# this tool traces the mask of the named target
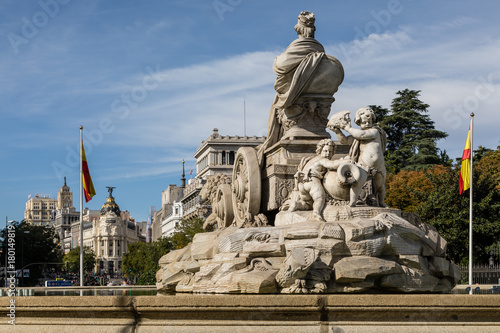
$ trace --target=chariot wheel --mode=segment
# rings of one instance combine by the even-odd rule
[[[213,208],[215,214],[217,218],[218,229],[229,227],[232,223],[234,218],[231,187],[229,184],[222,184],[217,187],[215,201],[216,203]]]
[[[261,176],[256,149],[249,147],[243,147],[237,150],[234,164],[232,180],[232,199],[235,222],[236,226],[241,227],[247,222],[251,222],[254,215],[259,214],[261,199]]]

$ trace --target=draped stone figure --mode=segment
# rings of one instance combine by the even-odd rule
[[[344,78],[344,71],[340,62],[332,56],[326,54],[323,46],[314,37],[315,28],[314,24],[315,20],[314,14],[304,10],[299,16],[295,29],[298,35],[298,39],[294,40],[283,53],[276,58],[273,65],[273,70],[277,76],[274,87],[276,91],[276,95],[272,104],[268,121],[268,132],[266,141],[259,150],[259,161],[262,165],[264,151],[282,139],[315,138],[315,139],[330,138],[330,136],[325,130],[331,105],[334,100],[333,95],[338,89]]]

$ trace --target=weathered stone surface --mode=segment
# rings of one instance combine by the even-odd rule
[[[444,258],[440,257],[432,257],[429,263],[429,268],[432,273],[437,277],[451,276],[450,275],[450,262]]]
[[[320,238],[327,239],[325,238],[330,238],[342,240],[345,240],[345,233],[341,226],[337,223],[333,222],[331,223],[325,223],[322,228],[320,234]]]
[[[346,245],[344,241],[333,239],[325,239],[313,238],[315,239],[288,240],[285,244],[287,252],[296,248],[312,248],[316,249],[319,253],[323,254],[324,253],[341,255],[345,256],[349,256],[350,252]]]
[[[178,294],[155,296],[94,296],[90,297],[70,296],[16,297],[16,326],[12,325],[6,320],[0,321],[0,332],[42,332],[46,333],[75,332],[91,333],[158,332],[192,333],[197,332],[230,333],[239,332],[279,333],[314,332],[349,332],[392,333],[396,332],[467,333],[496,333],[500,331],[500,322],[498,318],[500,299],[497,295],[403,295],[389,294],[323,295],[241,295]],[[9,313],[10,297],[0,297],[0,315],[6,318]]]
[[[173,262],[180,261],[188,260],[191,255],[190,249],[191,245],[191,243],[185,247],[181,249],[171,251],[165,255],[160,258],[159,263],[160,266],[168,264]]]
[[[265,259],[261,258],[254,258],[247,268],[236,272],[232,274],[228,286],[228,292],[233,293],[275,293],[278,291],[275,277],[278,272],[278,270],[274,268],[272,264]]]
[[[199,262],[195,261],[179,261],[168,264],[164,266],[158,271],[157,276],[157,285],[158,289],[167,292],[174,291],[178,283],[186,279],[190,280],[194,273],[200,270],[200,266]]]
[[[397,216],[401,216],[401,211],[397,209],[376,207],[365,207],[361,206],[357,207],[342,206],[326,205],[323,211],[323,216],[327,222],[335,222],[356,219],[370,219],[382,213],[389,213]],[[307,222],[313,220],[309,211],[281,211],[276,215],[275,226],[282,226],[299,223]]]
[[[367,280],[369,281],[357,282],[352,282],[345,284],[335,284],[331,289],[330,287],[329,291],[337,293],[356,293],[366,291],[374,287],[375,286],[374,281],[375,280]]]
[[[219,235],[215,232],[213,233],[199,233],[195,235],[191,244],[191,257],[195,260],[211,259],[216,253],[217,247],[214,247],[214,244]]]
[[[370,256],[375,257],[381,255],[383,250],[386,245],[387,241],[384,237],[373,237],[375,238],[366,239],[358,241],[347,241],[346,244],[349,250],[349,253],[353,256]]]
[[[426,270],[429,265],[428,260],[424,257],[417,255],[405,255],[401,254],[398,259],[397,262],[405,266],[419,270],[424,270],[425,268]]]
[[[165,291],[232,293],[268,293],[272,292],[289,293],[359,292],[371,290],[406,292],[448,292],[459,279],[458,268],[442,257],[441,237],[436,235],[431,245],[428,235],[420,228],[401,218],[398,214],[380,213],[381,208],[376,208],[377,214],[371,218],[361,217],[335,222],[311,221],[312,211],[297,212],[306,217],[306,222],[284,225],[278,227],[232,228],[197,235],[190,246],[162,257],[161,268],[157,274],[158,288]],[[361,209],[366,213],[366,207],[348,208],[352,215],[356,215],[357,209]],[[337,207],[341,211],[346,211],[345,207]],[[433,245],[437,252],[431,251]]]
[[[337,283],[341,283],[360,282],[365,280],[369,277],[380,276],[392,274],[400,274],[404,272],[400,265],[395,262],[378,258],[370,257],[359,257],[348,257],[341,260],[334,265],[335,273],[335,279]]]
[[[285,248],[284,244],[274,243],[263,243],[255,241],[251,242],[246,242],[243,247],[243,252],[246,253],[251,257],[255,257],[264,256],[268,257],[272,256],[279,257],[285,256]]]
[[[432,276],[426,272],[415,270],[411,268],[403,266],[404,274],[395,274],[382,277],[380,285],[387,288],[392,288],[397,291],[404,292],[432,292],[436,291],[438,284],[440,280],[437,278]]]
[[[439,256],[444,257],[446,252],[447,244],[446,240],[442,238],[434,227],[428,224],[423,222],[418,214],[413,213],[403,212],[401,217],[410,223],[423,231],[425,235],[424,238],[422,253],[423,256]]]
[[[293,225],[285,231],[284,239],[306,239],[317,238],[319,233],[319,228],[323,226],[323,223],[319,224],[317,220],[314,222],[308,222],[302,223],[298,225]]]
[[[285,260],[284,264],[278,273],[276,277],[279,286],[284,287],[290,287],[294,283],[296,279],[304,278],[315,260],[316,260],[317,256],[314,249],[308,248],[294,248],[289,254]]]

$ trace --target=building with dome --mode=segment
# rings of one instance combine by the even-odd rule
[[[137,224],[131,217],[128,211],[121,211],[112,194],[114,187],[108,187],[109,194],[100,211],[94,211],[86,210],[83,219],[83,247],[88,246],[93,250],[96,256],[96,264],[95,273],[114,274],[121,270],[124,255],[127,251],[129,244],[140,241],[146,242],[145,228],[141,225]],[[66,235],[65,241],[70,236],[71,249],[80,245],[80,224],[79,220],[71,224],[71,235]]]

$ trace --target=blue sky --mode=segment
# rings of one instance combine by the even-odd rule
[[[272,62],[297,37],[293,27],[301,10],[310,10],[316,14],[316,37],[330,54],[338,58],[344,65],[345,79],[335,96],[332,113],[373,104],[389,107],[397,91],[407,88],[421,91],[421,100],[430,105],[429,113],[437,128],[448,133],[448,138],[437,143],[453,158],[461,156],[467,132],[470,112],[475,112],[474,146],[496,148],[499,144],[500,60],[500,4],[496,1],[418,1],[412,0],[360,1],[268,1],[252,0],[148,1],[48,0],[34,1],[4,0],[0,2],[0,157],[0,216],[21,221],[29,194],[41,193],[56,196],[65,176],[74,193],[74,206],[78,207],[79,172],[78,159],[79,125],[84,126],[87,157],[97,194],[85,207],[99,210],[107,195],[106,186],[115,186],[115,197],[122,210],[129,210],[137,220],[146,220],[150,206],[161,207],[161,192],[170,184],[180,184],[182,160],[186,160],[186,172],[196,165],[192,154],[216,126],[222,135],[243,135],[243,102],[245,97],[247,135],[265,135],[269,109],[274,96]]]

